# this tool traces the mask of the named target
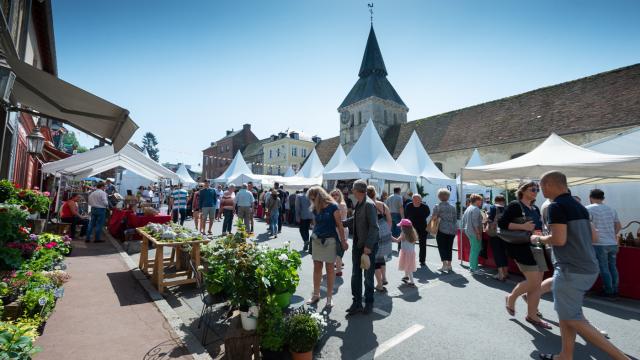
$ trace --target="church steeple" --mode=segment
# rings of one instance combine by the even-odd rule
[[[361,78],[366,77],[373,74],[377,74],[382,76],[386,76],[388,75],[380,49],[378,44],[373,25],[371,25],[367,42],[360,69],[358,76]]]

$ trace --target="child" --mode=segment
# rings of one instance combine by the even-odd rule
[[[413,272],[417,270],[415,255],[415,243],[417,242],[418,236],[409,219],[403,219],[396,225],[401,228],[401,235],[397,238],[393,237],[393,241],[400,243],[399,270],[404,271],[405,275],[401,280],[410,287],[416,288],[413,279]]]

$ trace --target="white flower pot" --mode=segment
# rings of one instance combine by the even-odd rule
[[[244,330],[249,331],[256,330],[257,326],[258,314],[259,316],[259,310],[257,306],[251,306],[247,312],[240,312],[242,326]]]

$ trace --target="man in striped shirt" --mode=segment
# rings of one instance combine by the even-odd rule
[[[183,187],[182,184],[178,184],[178,185],[173,191],[171,196],[172,202],[172,221],[177,224],[178,220],[178,214],[180,219],[180,225],[183,225],[186,217],[186,213],[188,193]]]

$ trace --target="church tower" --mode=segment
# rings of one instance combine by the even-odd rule
[[[388,75],[373,27],[371,26],[360,69],[358,74],[359,78],[338,109],[340,116],[340,143],[346,152],[348,153],[359,137],[370,118],[371,118],[380,136],[384,137],[386,130],[394,125],[406,123],[408,108],[404,103],[386,77]]]

